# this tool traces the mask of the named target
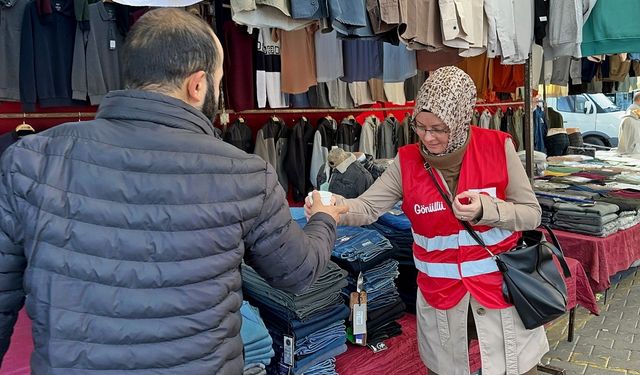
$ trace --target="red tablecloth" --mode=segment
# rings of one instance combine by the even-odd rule
[[[568,302],[567,309],[571,309],[579,305],[581,305],[592,313],[598,315],[599,313],[599,308],[587,276],[581,264],[575,259],[569,257],[565,257],[568,266],[571,272],[571,278],[564,278],[567,286]]]
[[[610,277],[621,271],[628,269],[632,263],[640,258],[640,224],[629,229],[618,232],[610,236],[602,238],[573,233],[554,229],[556,235],[565,255],[578,260],[584,268],[589,279],[593,292],[602,292],[610,286]]]
[[[410,375],[424,375],[427,371],[419,356],[416,331],[416,316],[408,313],[399,321],[402,327],[403,335],[384,341],[389,348],[381,352],[375,353],[369,348],[350,345],[348,351],[336,358],[336,372],[341,375],[397,374]],[[480,355],[477,341],[473,341],[470,350],[470,367],[474,372],[480,368]]]

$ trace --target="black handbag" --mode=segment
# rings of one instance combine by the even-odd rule
[[[534,329],[559,317],[567,311],[567,291],[565,282],[553,259],[553,253],[557,256],[565,277],[570,277],[571,274],[556,236],[548,226],[544,226],[551,236],[553,244],[547,242],[542,232],[536,230],[524,231],[521,243],[512,250],[496,255],[489,250],[482,239],[468,222],[459,220],[475,241],[487,251],[496,262],[504,280],[502,290],[505,300],[514,305],[526,329]],[[438,190],[453,213],[452,202],[437,181],[430,165],[426,162],[424,166],[431,177]]]

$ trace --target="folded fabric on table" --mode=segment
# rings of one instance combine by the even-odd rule
[[[624,189],[621,190],[611,191],[606,195],[611,196],[620,197],[625,198],[640,199],[640,191],[638,190]]]
[[[301,358],[315,353],[331,345],[334,341],[339,340],[345,341],[345,320],[339,320],[305,337],[297,337],[295,341],[295,353],[298,358]]]
[[[583,213],[572,211],[558,211],[554,216],[554,221],[572,222],[570,223],[585,224],[595,226],[602,226],[618,219],[618,215],[614,213],[615,214],[609,214],[602,216],[598,214],[592,213]]]
[[[332,322],[338,320],[346,320],[349,316],[349,308],[345,304],[342,298],[341,303],[328,307],[304,320],[290,319],[268,309],[262,309],[261,313],[272,336],[274,341],[282,341],[284,333],[296,337],[305,337],[327,326]]]
[[[296,294],[287,292],[273,288],[249,266],[245,264],[241,265],[244,292],[246,296],[289,318],[303,319],[328,306],[334,305],[341,299],[340,292],[348,284],[346,279],[347,273],[334,263],[329,262],[324,272],[319,276],[318,280],[302,293]]]
[[[596,201],[601,202],[609,203],[617,205],[622,211],[636,211],[640,210],[640,199],[629,198],[625,198],[613,196],[609,194],[605,194],[604,196],[596,198]]]
[[[240,311],[242,316],[241,335],[243,343],[246,363],[259,364],[268,365],[274,355],[272,344],[272,339],[259,313],[258,309],[250,305],[247,301],[243,301]]]
[[[386,238],[376,231],[359,227],[348,227],[344,226],[337,229],[337,234],[332,256],[349,261],[355,261],[366,262],[374,257],[378,254],[392,249],[390,242]]]
[[[598,214],[601,216],[617,213],[620,209],[617,205],[603,202],[596,202],[592,204],[587,204],[564,202],[558,202],[554,204],[555,211],[566,211],[588,213],[593,213]]]
[[[387,212],[379,217],[378,222],[386,226],[399,230],[411,230],[411,223],[407,217],[403,212],[401,208],[401,202],[396,204],[393,209]]]
[[[327,360],[319,363],[311,367],[306,371],[305,371],[304,375],[338,375],[336,371],[335,362],[335,358],[331,358]]]
[[[250,363],[246,365],[245,365],[243,373],[243,375],[265,375],[267,374],[265,365],[261,363]]]
[[[555,221],[552,225],[553,228],[559,229],[572,232],[594,236],[599,237],[606,237],[617,232],[618,228],[617,229],[616,221],[611,222],[602,226],[595,226],[584,224],[579,224],[571,222]]]
[[[267,372],[272,373],[286,375],[290,374],[299,375],[306,373],[309,369],[318,364],[335,357],[347,351],[346,340],[346,335],[340,339],[336,340],[328,346],[317,352],[311,355],[306,356],[302,358],[295,358],[294,367],[290,368],[283,363],[283,346],[277,343],[273,345],[279,362],[272,367],[269,367],[274,370]]]

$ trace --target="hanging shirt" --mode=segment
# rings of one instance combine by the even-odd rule
[[[638,31],[638,14],[640,14],[640,2],[633,0],[618,0],[613,2],[601,1],[595,4],[590,17],[586,18],[586,22],[582,31],[582,42],[581,46],[582,52],[585,56],[597,54],[606,54],[632,51],[636,51],[640,49],[640,39]]]
[[[43,107],[65,106],[85,103],[72,101],[71,78],[76,29],[76,23],[73,0],[53,0],[51,4],[52,9],[50,14],[40,15],[37,8],[38,2],[31,2],[26,7],[21,33],[20,64],[19,79],[21,99],[24,111],[30,112],[35,110],[36,100]]]
[[[400,20],[398,32],[401,41],[411,49],[419,50],[424,49],[431,51],[436,51],[444,47],[441,26],[441,21],[438,0],[399,0],[399,8]]]
[[[380,78],[383,74],[383,45],[380,41],[368,39],[344,39],[343,44],[344,75],[341,79],[346,82],[362,81],[366,81],[372,78]]]
[[[486,51],[487,37],[486,26],[484,14],[484,0],[439,0],[439,6],[442,22],[443,44],[450,47],[462,49],[461,56],[469,57],[478,55]]]
[[[259,108],[265,108],[268,100],[269,108],[279,108],[288,107],[288,96],[281,92],[281,67],[280,44],[272,38],[271,30],[267,28],[260,28],[258,35],[258,40],[256,46],[257,50],[256,57],[256,90],[258,105]],[[231,69],[228,73],[235,70]]]
[[[545,59],[551,59],[563,56],[583,57],[580,48],[583,38],[583,26],[588,18],[596,3],[596,0],[549,0],[549,20],[547,36],[543,41],[545,52]]]
[[[226,105],[236,111],[251,109],[255,107],[254,100],[255,96],[254,91],[254,61],[253,40],[247,32],[245,27],[237,25],[231,21],[226,21],[223,26],[223,39],[224,61],[223,91]]]
[[[401,44],[396,46],[389,43],[383,43],[383,80],[385,83],[390,82],[401,82],[417,74],[416,57],[415,51],[407,49],[405,45]]]
[[[197,3],[202,0],[112,0],[117,3],[130,6],[141,7],[184,7],[192,5]]]
[[[292,20],[288,1],[284,0],[230,0],[233,21],[239,24],[259,28],[276,28],[289,31],[303,28],[316,21],[310,20]]]
[[[309,87],[317,85],[316,70],[315,43],[314,34],[318,28],[317,24],[313,24],[303,29],[292,31],[287,31],[276,29],[273,32],[273,40],[280,42],[281,49],[280,49],[282,65],[281,82],[281,90],[286,93],[295,94],[299,94],[308,91]]]
[[[315,45],[316,70],[317,82],[328,82],[339,78],[344,75],[343,64],[342,40],[337,38],[337,34],[335,30],[329,33],[316,32],[314,35]]]

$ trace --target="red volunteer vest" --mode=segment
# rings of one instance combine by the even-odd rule
[[[402,208],[411,222],[414,240],[413,249],[414,259],[418,273],[417,284],[426,301],[435,308],[445,310],[454,307],[468,291],[482,305],[488,308],[504,308],[511,305],[504,300],[502,293],[502,276],[488,252],[477,244],[458,221],[439,193],[425,167],[417,143],[400,148],[399,153],[404,198]],[[470,140],[462,162],[456,195],[467,190],[476,191],[504,200],[508,179],[506,164],[505,143],[509,136],[505,133],[472,126]],[[498,254],[514,247],[520,237],[520,233],[486,226],[474,226],[492,252]],[[447,192],[447,186],[439,174],[435,173],[438,183]]]

